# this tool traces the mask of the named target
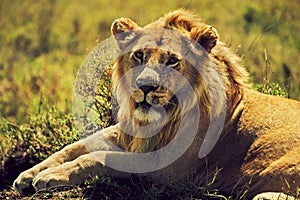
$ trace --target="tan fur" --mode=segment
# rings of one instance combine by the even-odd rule
[[[182,117],[179,113],[191,114],[194,107],[199,106],[201,115],[198,132],[191,145],[180,158],[170,165],[160,170],[144,174],[155,181],[164,182],[174,182],[183,180],[192,181],[198,184],[211,177],[217,168],[221,169],[214,184],[220,191],[230,194],[236,195],[248,188],[247,196],[252,197],[260,192],[273,191],[294,192],[300,185],[300,103],[293,100],[262,94],[251,89],[248,83],[248,74],[242,65],[240,59],[223,43],[218,40],[218,34],[214,28],[204,23],[196,16],[186,10],[176,10],[142,28],[130,19],[124,18],[115,21],[112,26],[112,32],[115,37],[120,48],[131,47],[131,51],[120,56],[115,63],[115,68],[112,79],[113,83],[113,88],[120,105],[118,116],[119,124],[108,128],[86,139],[68,146],[32,168],[20,174],[14,184],[14,188],[20,192],[32,185],[37,189],[63,184],[78,184],[92,175],[125,177],[129,175],[106,167],[106,158],[115,156],[125,163],[129,152],[151,152],[165,146],[175,138]],[[191,64],[182,59],[177,69],[191,84],[196,95],[195,99],[186,97],[186,103],[180,109],[172,99],[172,92],[159,87],[147,94],[148,101],[154,101],[152,97],[158,98],[158,102],[165,106],[170,106],[162,130],[157,134],[148,138],[135,137],[124,133],[122,127],[132,127],[130,131],[141,134],[134,124],[147,125],[150,119],[137,111],[135,105],[143,101],[143,94],[140,88],[131,91],[131,81],[136,81],[131,75],[124,80],[120,78],[134,66],[133,58],[137,60],[142,54],[134,54],[139,43],[147,45],[142,36],[136,43],[131,43],[135,35],[152,28],[164,28],[173,30],[185,37],[193,39],[201,45],[208,54],[202,63],[205,67],[199,72],[193,70]],[[204,158],[198,158],[199,148],[208,129],[211,120],[221,115],[224,110],[227,114],[220,139],[209,154]],[[148,64],[159,64],[160,58],[171,59],[167,56],[168,50],[154,49],[146,50],[149,55]],[[172,76],[167,83],[181,90],[175,85],[181,83]],[[195,124],[187,122],[183,125],[187,129]],[[149,133],[157,127],[150,126]],[[116,145],[110,145],[108,140],[112,141]],[[161,125],[159,120],[154,124]],[[132,92],[132,96],[127,95]],[[155,40],[150,42],[159,42]]]

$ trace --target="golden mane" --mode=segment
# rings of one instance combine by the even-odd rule
[[[235,105],[237,104],[242,95],[242,88],[248,84],[248,74],[241,64],[239,57],[232,53],[230,49],[223,43],[218,41],[218,36],[215,30],[215,42],[211,43],[207,42],[205,39],[213,35],[208,35],[207,30],[213,29],[211,26],[204,24],[200,18],[190,12],[181,9],[167,14],[163,17],[145,26],[144,28],[166,28],[178,31],[183,35],[189,35],[204,38],[200,44],[210,53],[208,55],[211,62],[215,64],[217,74],[222,77],[223,84],[225,84],[226,93],[224,98],[217,95],[213,95],[208,92],[211,91],[217,90],[221,83],[211,83],[211,86],[207,85],[207,82],[211,82],[209,76],[215,76],[204,73],[202,76],[197,77],[199,84],[194,90],[198,98],[199,106],[203,115],[211,117],[211,103],[219,104],[219,112],[226,107],[229,110],[233,110]],[[180,123],[180,110],[175,110],[168,114],[169,119],[162,130],[156,135],[150,138],[140,138],[131,136],[125,133],[120,133],[118,140],[118,145],[127,151],[134,152],[150,152],[154,150],[159,149],[169,143],[176,133]],[[128,115],[131,109],[134,109],[132,100],[128,99],[122,99],[128,87],[127,83],[122,83],[116,88],[117,83],[121,78],[124,73],[123,65],[126,65],[128,57],[124,56],[120,56],[115,63],[114,68],[115,68],[112,79],[114,92],[122,100],[118,114],[119,118],[119,121],[128,121],[125,123],[133,123],[129,120],[133,117]],[[227,105],[223,105],[221,101],[224,100],[228,100]]]

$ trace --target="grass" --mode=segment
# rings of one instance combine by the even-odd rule
[[[254,85],[254,88],[260,92],[267,94],[289,98],[290,96],[290,86],[289,82],[287,85],[278,84],[280,83],[271,82],[270,77],[271,62],[269,61],[268,56],[266,48],[264,52],[265,61],[264,78],[263,77],[264,83],[262,84],[258,84]]]
[[[42,161],[50,155],[58,151],[68,144],[72,143],[79,139],[79,136],[76,131],[73,124],[73,117],[69,114],[65,114],[54,107],[46,105],[43,103],[40,108],[40,112],[36,115],[30,117],[27,123],[20,125],[15,124],[3,119],[0,120],[0,131],[5,134],[3,140],[0,144],[0,159],[1,163],[0,168],[0,190],[8,188],[8,186],[12,185],[12,181],[17,177],[19,173]]]
[[[128,17],[137,21],[142,25],[150,22],[167,12],[182,7],[190,9],[202,17],[208,23],[216,27],[220,34],[221,40],[231,45],[232,49],[244,58],[246,65],[254,82],[260,84],[264,82],[262,70],[260,66],[264,66],[264,49],[268,49],[269,59],[271,63],[270,77],[274,82],[278,82],[290,88],[289,93],[291,98],[300,99],[300,70],[299,66],[300,36],[300,25],[297,21],[300,17],[300,8],[298,0],[284,1],[238,1],[234,0],[222,1],[183,1],[177,0],[172,2],[165,0],[156,3],[144,0],[138,2],[129,0],[125,1],[117,0],[112,3],[102,0],[73,1],[69,0],[64,1],[44,0],[37,2],[33,0],[24,1],[18,0],[14,1],[2,0],[0,8],[0,41],[1,45],[0,50],[0,115],[18,124],[24,122],[28,113],[33,114],[37,113],[40,96],[45,97],[49,103],[64,111],[71,112],[72,85],[76,77],[76,73],[87,54],[100,42],[110,36],[110,26],[114,19],[121,17]]]
[[[86,191],[84,194],[85,199],[94,199],[97,197],[101,199],[143,199],[147,200],[158,199],[193,199],[197,198],[204,199],[210,199],[214,198],[223,199],[230,199],[231,197],[228,198],[220,194],[219,194],[218,190],[209,188],[211,189],[208,192],[209,185],[204,185],[201,187],[195,185],[191,183],[181,183],[165,185],[154,183],[145,177],[136,177],[134,176],[129,180],[116,179],[112,180],[111,178],[103,177],[95,177],[85,183],[88,186]],[[98,189],[101,188],[101,190]]]

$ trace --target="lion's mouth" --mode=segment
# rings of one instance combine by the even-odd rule
[[[144,101],[137,103],[136,101],[135,106],[134,117],[136,122],[141,125],[146,125],[152,122],[156,122],[164,118],[165,114],[165,110],[161,105],[160,107],[154,106],[149,103],[145,100]]]
[[[151,107],[151,106],[145,99],[144,101],[137,103],[135,103],[135,109],[141,109],[141,111],[148,112]]]
[[[158,91],[144,91],[139,88],[135,90],[134,90],[131,97],[135,103],[136,108],[138,107],[142,107],[146,109],[148,109],[152,106],[157,107],[166,106],[164,105],[168,104],[168,95],[166,92]]]
[[[137,110],[139,112],[145,114],[143,115],[147,115],[152,106],[146,101],[142,101],[144,102],[136,103],[135,104],[135,110]]]
[[[135,103],[135,110],[137,110],[145,114],[146,114],[150,112],[160,112],[163,108],[163,110],[165,109],[164,106],[157,104],[154,105],[149,103],[145,100],[145,101],[137,103]]]

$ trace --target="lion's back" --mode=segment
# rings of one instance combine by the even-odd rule
[[[244,175],[251,177],[255,182],[257,178],[256,186],[251,189],[253,190],[263,190],[267,191],[276,190],[281,190],[296,189],[296,187],[300,185],[299,174],[300,176],[300,102],[285,98],[263,94],[252,90],[246,90],[244,95],[245,101],[238,125],[238,134],[248,135],[253,141],[248,149],[241,169]],[[270,185],[267,183],[273,183],[278,181],[278,185]]]
[[[259,135],[264,135],[265,132],[269,132],[270,130],[275,131],[274,133],[275,135],[276,130],[286,130],[283,132],[291,132],[288,134],[290,136],[294,135],[300,137],[300,102],[294,100],[276,96],[268,95],[252,90],[246,89],[244,92],[244,99],[243,112],[241,118],[242,121],[240,125],[249,132],[254,132]],[[281,133],[281,136],[286,135],[286,133]]]

